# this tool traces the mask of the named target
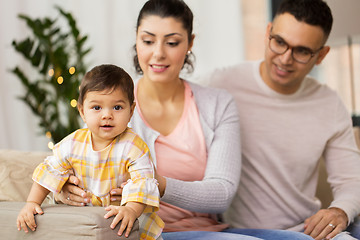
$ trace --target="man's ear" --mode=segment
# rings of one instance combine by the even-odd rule
[[[83,106],[80,104],[77,105],[77,106],[79,113],[81,117],[84,122],[85,124],[86,122],[86,120],[85,119]]]
[[[316,65],[319,65],[323,60],[330,50],[330,47],[328,46],[324,46],[319,52],[318,59],[317,57]]]
[[[269,38],[273,24],[272,26],[272,22],[269,22],[266,28],[266,32],[264,38],[264,42],[266,47],[268,44]]]

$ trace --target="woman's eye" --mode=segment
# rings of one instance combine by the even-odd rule
[[[171,46],[171,47],[175,47],[175,46],[179,45],[179,42],[168,42],[167,44]]]
[[[101,107],[99,106],[96,106],[92,107],[92,109],[97,110],[97,111],[101,109]]]
[[[143,40],[143,43],[147,45],[151,45],[153,42],[149,40]]]
[[[121,110],[123,108],[119,105],[118,105],[113,108],[116,110]]]

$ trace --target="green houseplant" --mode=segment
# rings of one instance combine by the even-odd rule
[[[32,111],[39,119],[39,124],[43,132],[56,143],[80,126],[76,103],[78,95],[78,87],[82,78],[86,71],[86,67],[84,63],[84,57],[90,52],[91,48],[84,47],[88,36],[81,34],[72,15],[56,6],[60,17],[53,19],[46,17],[33,19],[20,13],[19,18],[25,21],[31,31],[31,35],[20,41],[13,40],[12,45],[14,49],[26,59],[36,74],[31,74],[32,79],[29,78],[29,73],[25,73],[19,65],[10,70],[19,78],[25,90],[25,94],[19,97]],[[59,20],[65,20],[65,27],[59,27]]]

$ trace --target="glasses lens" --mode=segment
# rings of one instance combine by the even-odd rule
[[[308,49],[300,47],[296,47],[294,48],[293,49],[293,58],[297,61],[301,63],[308,63],[312,56],[312,54]]]
[[[285,53],[288,48],[288,45],[283,41],[274,37],[273,37],[271,38],[270,39],[269,46],[272,51],[278,54],[281,54]]]
[[[292,51],[292,56],[294,60],[300,63],[308,63],[314,54],[308,49],[303,47],[294,47],[290,50]],[[269,46],[272,51],[277,54],[284,54],[289,48],[288,44],[284,41],[275,37],[270,37]]]

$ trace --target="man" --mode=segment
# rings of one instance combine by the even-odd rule
[[[316,239],[328,239],[345,230],[360,212],[360,154],[356,146],[352,130],[351,119],[346,109],[337,95],[327,87],[318,83],[307,75],[315,65],[320,64],[330,50],[325,44],[331,30],[332,22],[331,10],[323,0],[285,0],[279,8],[272,23],[268,24],[265,37],[265,60],[256,62],[248,62],[232,67],[216,71],[210,81],[210,85],[225,88],[233,94],[237,102],[241,120],[243,161],[240,186],[231,206],[225,215],[225,219],[235,228],[255,228],[288,229],[302,231]],[[320,210],[320,202],[315,196],[318,174],[319,159],[322,155],[325,160],[330,183],[333,191],[334,199],[329,208]],[[344,239],[352,238],[347,234]]]

